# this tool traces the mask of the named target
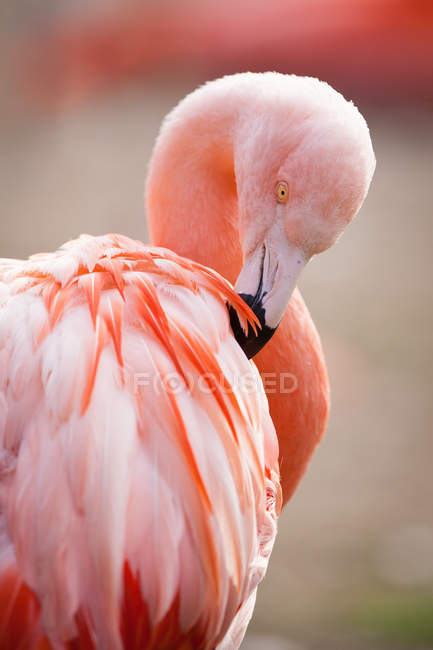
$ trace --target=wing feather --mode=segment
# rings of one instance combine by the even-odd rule
[[[257,369],[246,359],[230,332],[225,301],[232,301],[240,310],[243,323],[252,318],[249,308],[240,304],[229,284],[213,272],[160,249],[153,249],[118,235],[95,238],[85,236],[54,253],[34,257],[22,264],[0,260],[0,531],[0,600],[7,570],[16,572],[16,593],[25,588],[28,607],[38,609],[46,636],[55,647],[158,648],[212,648],[227,634],[242,638],[245,615],[234,631],[229,626],[244,603],[249,603],[265,570],[275,535],[278,510],[278,446]],[[43,642],[39,616],[26,616],[34,644]],[[0,642],[13,616],[0,614]],[[238,379],[247,375],[255,381],[254,390],[247,390]],[[12,605],[19,612],[17,594]]]

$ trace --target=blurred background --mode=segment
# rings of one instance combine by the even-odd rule
[[[328,81],[359,106],[369,123],[377,158],[377,170],[366,204],[337,247],[308,266],[300,287],[322,336],[332,384],[332,412],[328,431],[301,485],[281,517],[279,534],[267,576],[260,589],[256,611],[243,647],[247,650],[375,650],[391,648],[433,649],[433,481],[432,318],[433,56],[433,3],[429,0],[277,0],[242,2],[235,0],[144,0],[139,3],[128,0],[0,0],[0,72],[2,77],[0,115],[0,256],[19,257],[54,248],[82,232],[97,234],[114,231],[147,241],[143,207],[143,181],[157,131],[164,114],[199,83],[229,72],[270,69],[317,76]]]

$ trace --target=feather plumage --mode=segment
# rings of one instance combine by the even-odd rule
[[[58,253],[35,256],[23,263],[0,261],[1,298],[0,317],[0,522],[3,533],[0,543],[0,600],[8,594],[8,607],[2,609],[0,630],[1,648],[211,648],[230,636],[229,626],[239,610],[244,617],[267,563],[280,504],[276,438],[257,371],[239,349],[229,329],[226,302],[234,303],[245,324],[253,315],[225,280],[210,270],[161,249],[151,248],[117,235],[96,238],[85,236],[64,246]],[[235,379],[246,374],[255,376],[257,389],[249,393]]]

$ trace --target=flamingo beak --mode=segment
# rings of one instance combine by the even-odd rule
[[[230,321],[235,338],[249,359],[258,353],[273,335],[287,308],[291,296],[301,272],[308,260],[304,252],[289,243],[284,233],[271,233],[251,254],[247,256],[243,267],[235,285],[235,289],[239,295],[251,308],[258,318],[261,326],[256,335],[250,324],[248,331],[244,332],[234,308],[229,307]]]

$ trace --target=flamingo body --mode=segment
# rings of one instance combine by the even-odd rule
[[[268,73],[234,75],[203,86],[184,99],[165,120],[156,144],[147,181],[147,200],[151,240],[172,250],[148,247],[119,235],[85,236],[64,246],[57,253],[34,256],[28,261],[0,261],[0,605],[0,644],[1,648],[139,650],[238,648],[252,612],[257,585],[264,574],[275,537],[281,503],[279,451],[285,500],[291,496],[325,427],[328,409],[328,382],[319,338],[295,284],[308,259],[332,246],[363,203],[374,171],[375,160],[367,125],[357,109],[332,88],[316,79]],[[256,353],[260,370],[278,380],[288,371],[297,382],[288,396],[280,387],[270,397],[271,414],[278,427],[278,442],[257,367],[246,359]]]
[[[228,633],[229,649],[240,644],[259,580],[263,576],[274,540],[280,501],[277,441],[258,373],[239,348],[229,328],[226,301],[233,302],[244,320],[252,315],[226,281],[210,270],[162,249],[151,248],[116,234],[97,238],[85,236],[64,246],[58,253],[35,256],[26,262],[3,260],[0,266],[0,411],[1,483],[0,602],[7,605],[0,617],[0,647],[5,648],[212,648]],[[254,391],[244,389],[238,379],[243,376],[256,379]]]

